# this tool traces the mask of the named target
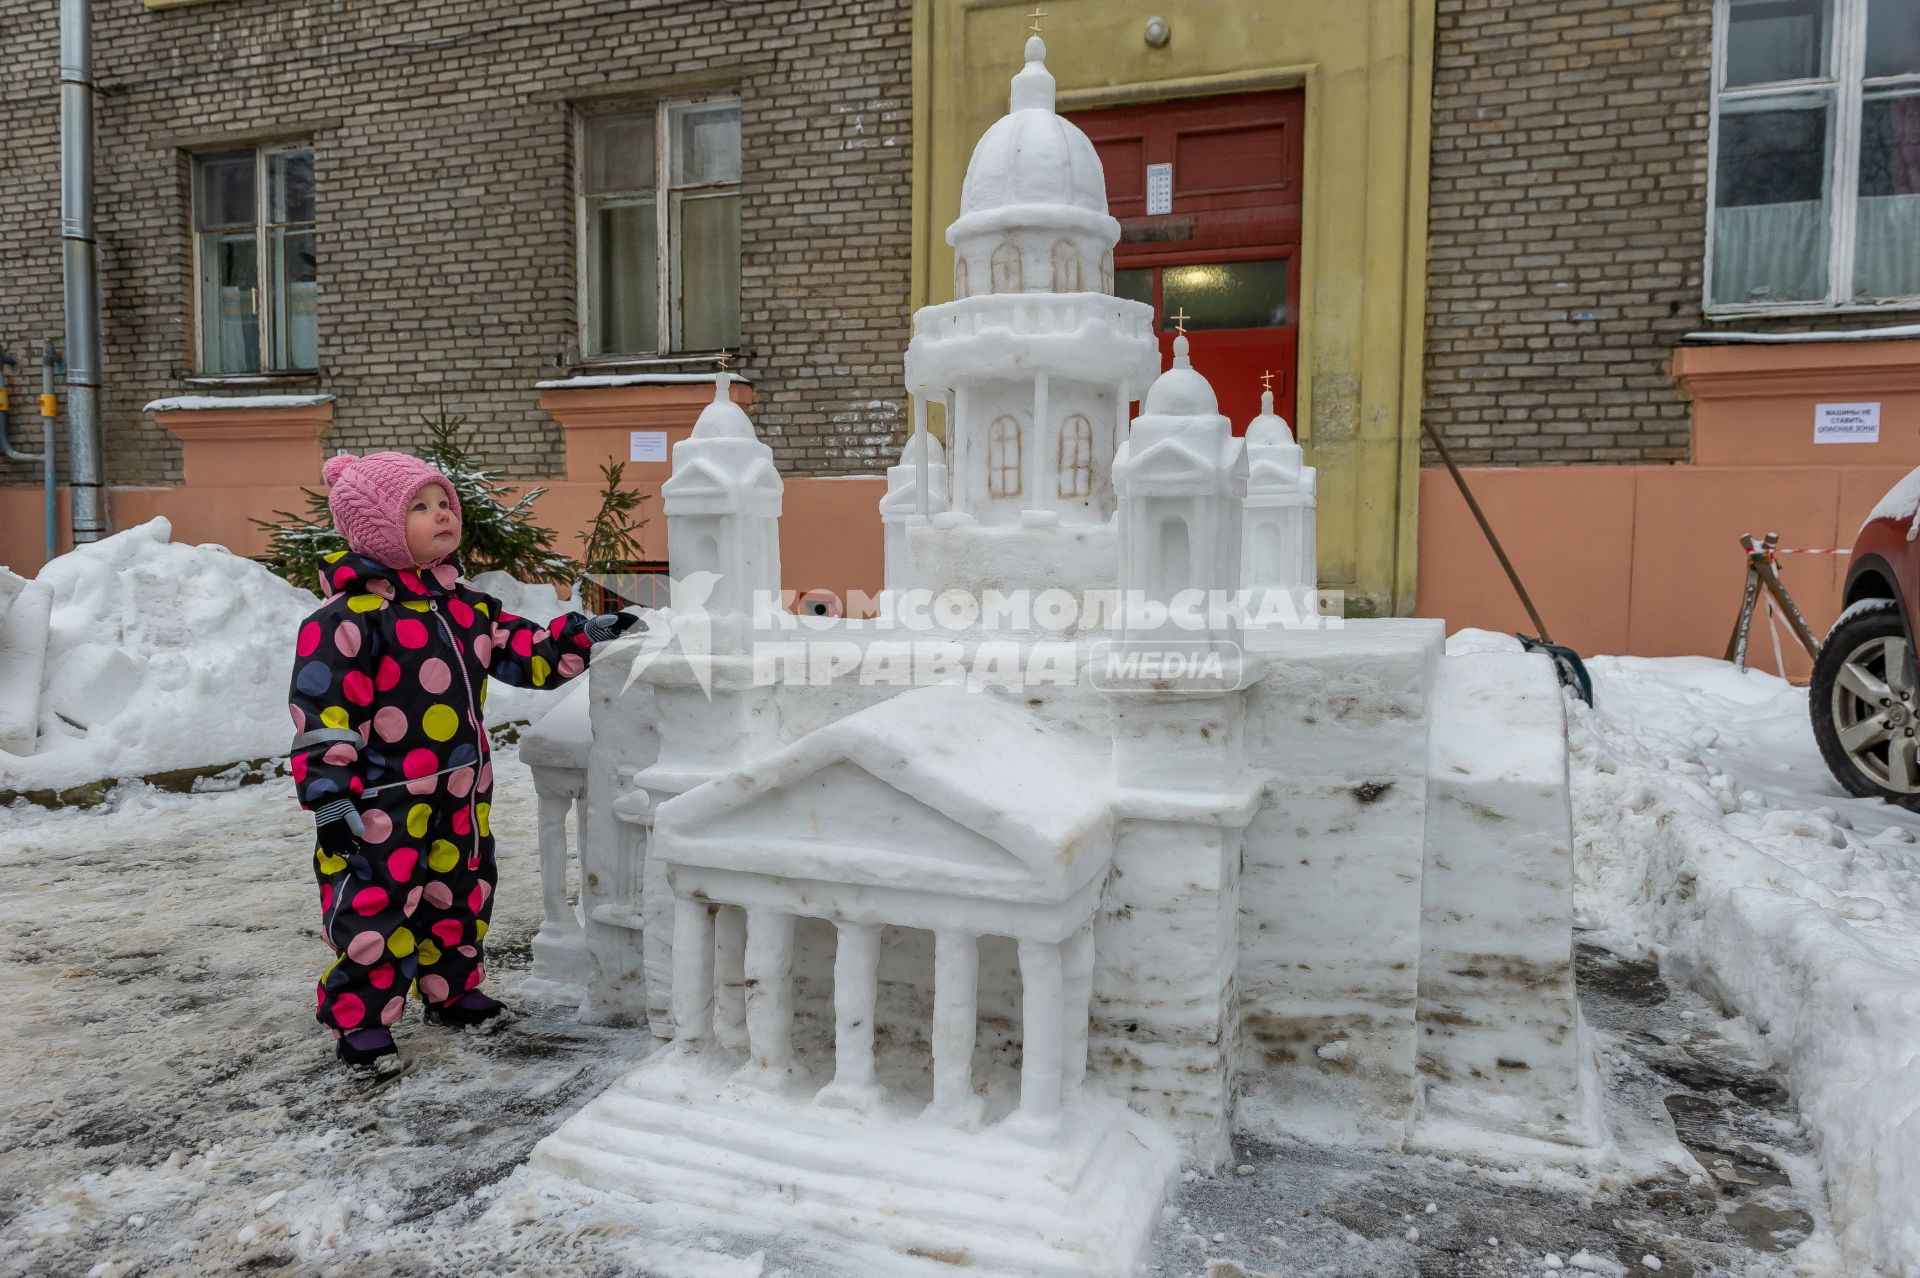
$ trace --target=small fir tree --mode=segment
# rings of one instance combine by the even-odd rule
[[[302,488],[302,492],[307,500],[307,511],[303,516],[276,510],[278,522],[254,518],[251,522],[270,533],[268,547],[256,560],[287,581],[325,596],[332,593],[325,580],[325,556],[347,548],[346,540],[333,527],[326,494]]]
[[[469,575],[497,569],[522,582],[569,583],[581,573],[581,565],[554,547],[557,531],[534,522],[532,504],[546,489],[536,486],[514,498],[515,488],[500,482],[492,472],[476,463],[461,439],[469,421],[464,415],[450,416],[441,402],[433,416],[422,416],[431,440],[419,455],[449,478],[460,503],[463,523],[462,544],[456,555]],[[256,559],[287,580],[326,595],[323,556],[346,547],[345,540],[333,529],[325,494],[303,489],[309,506],[305,516],[275,510],[276,521],[253,520],[270,534],[268,549]]]
[[[617,579],[630,571],[632,564],[640,558],[641,550],[636,534],[647,522],[643,519],[636,521],[630,518],[646,499],[646,494],[620,488],[625,462],[601,464],[604,485],[599,494],[599,505],[589,530],[580,535],[585,547],[582,577],[583,604],[592,612],[605,612],[621,605],[617,587],[609,589],[607,578]]]

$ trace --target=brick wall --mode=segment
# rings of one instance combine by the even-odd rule
[[[1665,369],[1680,335],[1703,329],[1777,330],[1840,329],[1910,321],[1912,312],[1712,323],[1702,315],[1711,69],[1711,5],[1704,0],[1561,0],[1515,4],[1502,0],[1438,0],[1424,410],[1459,461],[1485,463],[1662,462],[1688,456],[1689,416]]]
[[[567,374],[555,361],[577,338],[571,103],[609,85],[662,82],[737,89],[742,101],[742,357],[735,367],[756,381],[758,428],[790,472],[843,473],[880,468],[899,447],[910,266],[910,0],[735,0],[731,3],[569,0],[537,5],[511,0],[231,0],[151,13],[137,0],[96,2],[97,218],[101,249],[107,474],[114,484],[178,482],[179,446],[141,410],[153,397],[198,392],[184,377],[192,353],[185,143],[261,139],[307,123],[315,127],[320,245],[319,386],[338,397],[330,448],[419,447],[436,394],[472,420],[486,460],[514,478],[556,475],[561,467],[559,430],[537,406],[534,381]],[[8,267],[0,298],[0,339],[12,348],[59,332],[57,27],[52,8],[29,0],[1,0],[0,237]],[[15,391],[37,392],[39,367],[20,351]],[[0,461],[0,483],[34,483],[36,468]]]

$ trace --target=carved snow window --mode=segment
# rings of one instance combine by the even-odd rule
[[[1110,295],[1114,293],[1115,282],[1114,273],[1114,261],[1111,251],[1107,251],[1102,254],[1100,269],[1101,275],[1101,291]]]
[[[956,300],[971,296],[969,272],[966,260],[962,257],[956,256],[954,263],[954,296]]]
[[[1188,529],[1184,519],[1176,515],[1169,515],[1162,522],[1159,529],[1155,578],[1156,586],[1155,597],[1163,601],[1170,601],[1179,592],[1187,588],[1191,582],[1189,538]]]
[[[1057,293],[1079,292],[1083,290],[1082,276],[1080,259],[1073,245],[1065,239],[1054,242],[1051,252],[1052,272],[1052,290]]]
[[[988,447],[988,474],[989,496],[997,498],[1020,497],[1022,490],[1021,440],[1018,422],[1011,416],[1003,415],[994,419],[989,428]]]
[[[1093,424],[1087,416],[1076,413],[1066,418],[1059,433],[1057,451],[1057,493],[1063,499],[1080,499],[1088,497],[1092,490],[1093,452]]]
[[[991,277],[991,292],[996,293],[1024,292],[1022,256],[1019,247],[1011,242],[1004,242],[994,249],[990,259]]]

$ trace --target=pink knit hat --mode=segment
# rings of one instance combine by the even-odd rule
[[[329,487],[329,507],[336,529],[345,536],[351,549],[397,569],[417,566],[407,545],[406,526],[411,497],[425,484],[438,483],[445,489],[455,517],[461,514],[459,499],[452,483],[438,470],[414,456],[393,452],[384,452],[358,457],[344,453],[325,459],[322,476]]]

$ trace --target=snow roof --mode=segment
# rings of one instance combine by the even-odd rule
[[[536,390],[569,389],[647,385],[680,385],[712,382],[714,378],[711,373],[683,373],[647,372],[649,373],[584,375],[559,379],[540,380],[535,383]],[[730,375],[733,381],[751,385],[751,378],[735,373]]]
[[[146,404],[144,411],[154,412],[173,411],[194,411],[232,409],[272,409],[310,407],[332,402],[335,398],[331,393],[298,395],[212,396],[180,396],[157,399]]]
[[[825,726],[755,763],[733,770],[663,803],[656,814],[657,849],[668,862],[844,882],[873,883],[1004,899],[1063,900],[1103,870],[1109,858],[1111,767],[1108,753],[996,695],[943,684],[909,691]],[[1001,867],[969,860],[968,839],[917,840],[910,808],[923,808],[1008,855]]]
[[[579,677],[566,687],[557,700],[520,738],[521,760],[531,766],[586,769],[592,742],[587,678]]]
[[[1920,338],[1920,323],[1860,329],[1801,332],[1696,331],[1685,334],[1682,341],[1702,344],[1725,343],[1767,344],[1848,341],[1892,340]]]

